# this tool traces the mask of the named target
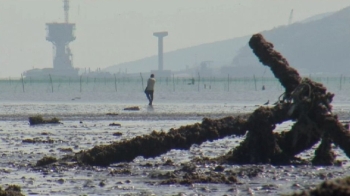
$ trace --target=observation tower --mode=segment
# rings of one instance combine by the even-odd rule
[[[69,47],[69,43],[75,40],[74,32],[75,28],[75,23],[69,23],[69,0],[63,0],[64,4],[64,11],[65,19],[64,23],[46,23],[47,36],[46,40],[51,42],[54,46],[53,54],[54,52],[53,66],[54,72],[58,75],[78,75],[78,70],[73,68],[72,62],[73,56]]]

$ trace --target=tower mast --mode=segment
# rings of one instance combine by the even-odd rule
[[[64,10],[65,18],[65,23],[68,23],[69,19],[69,0],[63,0],[64,2],[64,8],[63,6]]]

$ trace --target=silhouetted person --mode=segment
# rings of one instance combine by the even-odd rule
[[[154,86],[156,81],[154,77],[154,74],[151,74],[150,77],[147,82],[147,86],[145,90],[146,97],[147,97],[149,101],[149,105],[152,105],[153,100]]]

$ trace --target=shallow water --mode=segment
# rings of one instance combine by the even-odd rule
[[[111,175],[118,165],[112,165],[106,168],[97,167],[89,168],[76,167],[68,168],[37,169],[32,167],[37,161],[46,155],[59,158],[67,154],[89,149],[95,146],[133,138],[139,135],[147,134],[154,130],[167,130],[185,125],[201,122],[203,117],[218,118],[231,115],[242,115],[253,111],[268,100],[271,107],[281,94],[281,88],[274,83],[264,91],[255,91],[254,84],[238,85],[232,85],[228,91],[223,84],[213,84],[212,89],[200,89],[196,86],[183,86],[181,91],[166,88],[164,82],[156,93],[154,107],[147,107],[145,97],[141,90],[130,86],[130,90],[119,88],[117,93],[109,91],[96,84],[87,88],[83,92],[79,92],[79,87],[55,86],[55,91],[51,93],[51,87],[46,84],[27,86],[23,93],[20,84],[4,86],[5,90],[0,95],[0,144],[1,154],[0,165],[0,185],[14,184],[21,185],[23,193],[38,195],[117,195],[248,195],[275,195],[297,191],[312,187],[324,180],[349,175],[349,165],[348,160],[340,150],[334,147],[339,160],[343,160],[345,164],[341,167],[247,165],[242,166],[232,165],[224,165],[225,169],[237,171],[247,168],[257,168],[261,171],[254,178],[243,174],[238,177],[239,183],[231,185],[222,184],[164,185],[156,185],[159,180],[150,177],[153,173],[170,171],[181,167],[181,163],[185,163],[196,157],[206,156],[211,157],[216,157],[224,154],[239,144],[245,137],[228,137],[215,141],[192,146],[189,150],[172,150],[167,153],[155,158],[149,159],[138,157],[126,167],[132,173]],[[348,87],[344,85],[342,90],[332,87],[337,93],[334,100],[333,112],[338,113],[341,120],[349,120],[350,104]],[[58,117],[63,124],[51,125],[29,126],[28,117],[38,114],[42,115],[46,118]],[[42,142],[33,144],[23,143],[22,140],[37,138],[44,141],[52,139],[53,143]],[[276,131],[289,130],[293,122],[287,122],[277,126]],[[202,172],[213,170],[216,165],[207,165],[196,168]],[[141,111],[126,111],[122,109],[132,106],[139,106]],[[169,159],[173,160],[175,166],[165,166],[160,164]],[[304,158],[312,158],[313,150],[300,154]],[[120,123],[121,127],[108,126],[113,122]],[[122,136],[113,136],[114,132],[121,132]],[[116,115],[106,115],[111,112]]]

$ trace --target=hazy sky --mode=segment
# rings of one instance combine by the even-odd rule
[[[294,9],[293,23],[318,14],[340,10],[350,5],[350,0],[70,0],[69,21],[76,24],[76,40],[70,44],[74,57],[73,63],[74,67],[81,68],[102,69],[115,64],[135,60],[157,54],[157,38],[151,34],[156,31],[168,31],[169,35],[164,40],[164,52],[171,51],[191,46],[252,34],[287,24],[291,10]],[[2,68],[0,72],[0,78],[19,77],[22,72],[34,68],[52,67],[53,52],[51,43],[46,40],[45,22],[64,22],[63,0],[0,0],[0,64]]]

